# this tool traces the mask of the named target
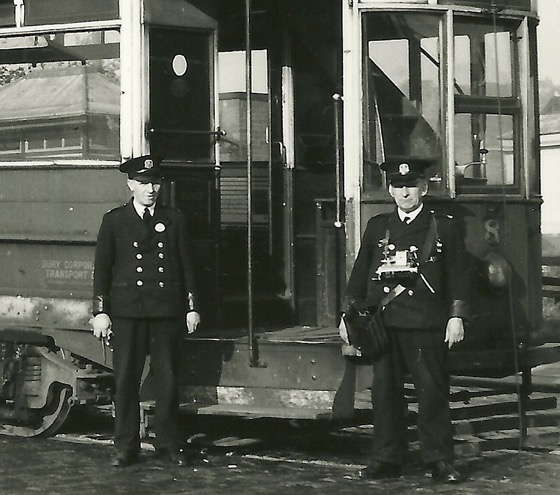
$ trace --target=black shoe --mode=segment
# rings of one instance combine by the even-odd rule
[[[435,481],[452,484],[453,483],[459,483],[463,481],[463,477],[453,466],[453,465],[445,461],[438,461],[428,465],[427,476],[431,476]]]
[[[395,479],[401,477],[401,465],[396,464],[374,461],[364,468],[359,471],[359,476],[364,479],[374,480],[389,479]]]
[[[160,459],[177,467],[183,467],[187,466],[187,462],[183,452],[179,449],[175,450],[163,449],[158,449],[157,453]]]
[[[139,456],[137,452],[117,452],[114,456],[112,460],[112,466],[122,468],[127,467],[133,464],[138,462]]]

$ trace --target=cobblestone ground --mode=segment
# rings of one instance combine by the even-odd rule
[[[469,479],[460,485],[438,485],[423,477],[419,469],[410,468],[402,479],[389,482],[365,482],[356,477],[356,466],[345,464],[293,457],[280,460],[275,457],[257,454],[209,455],[204,460],[198,459],[188,468],[172,468],[161,464],[155,460],[152,452],[143,452],[142,462],[125,469],[115,469],[108,464],[111,450],[108,446],[76,443],[54,439],[36,440],[0,437],[0,493],[7,495],[36,494],[62,495],[115,494],[214,494],[218,493],[239,494],[311,494],[338,495],[362,493],[399,494],[445,493],[478,495],[485,494],[560,494],[560,455],[544,451],[523,452],[497,451],[458,464]]]
[[[191,463],[187,468],[170,467],[157,460],[149,442],[143,446],[142,463],[123,469],[111,468],[110,459],[113,452],[109,425],[106,420],[101,426],[86,416],[87,430],[95,433],[85,433],[70,422],[67,431],[49,439],[26,439],[0,435],[0,495],[40,494],[56,495],[173,494],[285,494],[354,495],[359,493],[378,494],[447,494],[544,495],[560,493],[560,450],[557,445],[543,446],[529,450],[497,450],[459,459],[458,466],[468,479],[460,485],[439,485],[424,477],[419,463],[413,461],[401,479],[388,482],[370,482],[359,479],[357,472],[367,459],[363,439],[346,436],[342,439],[317,432],[308,439],[305,434],[286,434],[272,425],[268,433],[271,441],[230,448],[226,436],[220,447],[203,448],[204,435],[199,435],[200,442],[191,443],[188,452]],[[224,437],[224,433],[213,430],[215,434]]]

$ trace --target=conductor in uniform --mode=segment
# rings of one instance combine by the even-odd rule
[[[373,358],[373,372],[372,395],[374,419],[371,460],[360,473],[361,477],[375,480],[400,477],[407,450],[406,436],[407,428],[406,415],[407,403],[404,394],[405,374],[410,374],[418,400],[418,433],[422,459],[427,475],[440,482],[451,483],[462,481],[462,477],[453,464],[454,454],[449,402],[449,376],[446,365],[448,350],[463,340],[468,316],[469,278],[464,241],[456,220],[450,215],[435,213],[422,203],[428,191],[428,183],[424,175],[427,162],[418,160],[413,162],[386,162],[380,168],[386,172],[389,193],[397,206],[391,213],[377,215],[371,218],[363,235],[360,248],[347,285],[346,300],[348,305],[358,309],[383,307],[382,300],[394,290],[396,295],[382,310],[382,319],[389,335],[390,347],[379,356]]]
[[[128,175],[127,183],[132,195],[130,202],[105,213],[98,235],[95,256],[92,328],[95,336],[104,340],[111,338],[116,393],[115,398],[115,423],[114,442],[116,450],[112,463],[114,467],[125,467],[138,461],[140,449],[140,425],[139,388],[146,357],[150,354],[150,365],[155,384],[155,448],[162,458],[177,466],[185,466],[185,460],[181,453],[178,398],[178,378],[181,343],[186,328],[189,333],[194,332],[201,319],[196,309],[196,295],[184,216],[180,211],[157,203],[162,181],[160,160],[148,155],[127,160],[120,167],[120,171]]]

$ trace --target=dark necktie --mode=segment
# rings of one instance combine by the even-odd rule
[[[152,218],[152,216],[150,212],[148,207],[146,207],[143,214],[143,220],[146,225],[149,224]]]
[[[407,216],[405,218],[404,216],[403,223],[407,225],[411,223],[411,218]]]

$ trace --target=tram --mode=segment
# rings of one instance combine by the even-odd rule
[[[367,387],[371,362],[343,354],[337,326],[346,284],[368,218],[393,207],[379,165],[386,160],[426,160],[429,164],[429,208],[444,208],[462,221],[473,274],[473,315],[465,341],[452,349],[451,368],[456,375],[500,377],[531,370],[535,365],[558,360],[559,349],[539,340],[542,315],[538,105],[536,45],[537,11],[531,0],[0,0],[0,427],[4,432],[29,437],[52,435],[60,428],[73,405],[110,403],[113,391],[111,351],[92,336],[90,326],[93,264],[96,235],[104,212],[128,200],[128,190],[118,167],[123,160],[151,152],[162,157],[165,176],[161,200],[182,210],[188,219],[201,296],[202,327],[184,340],[181,406],[191,413],[302,419],[352,420],[356,411],[356,393]],[[144,392],[150,397],[148,372]]]

